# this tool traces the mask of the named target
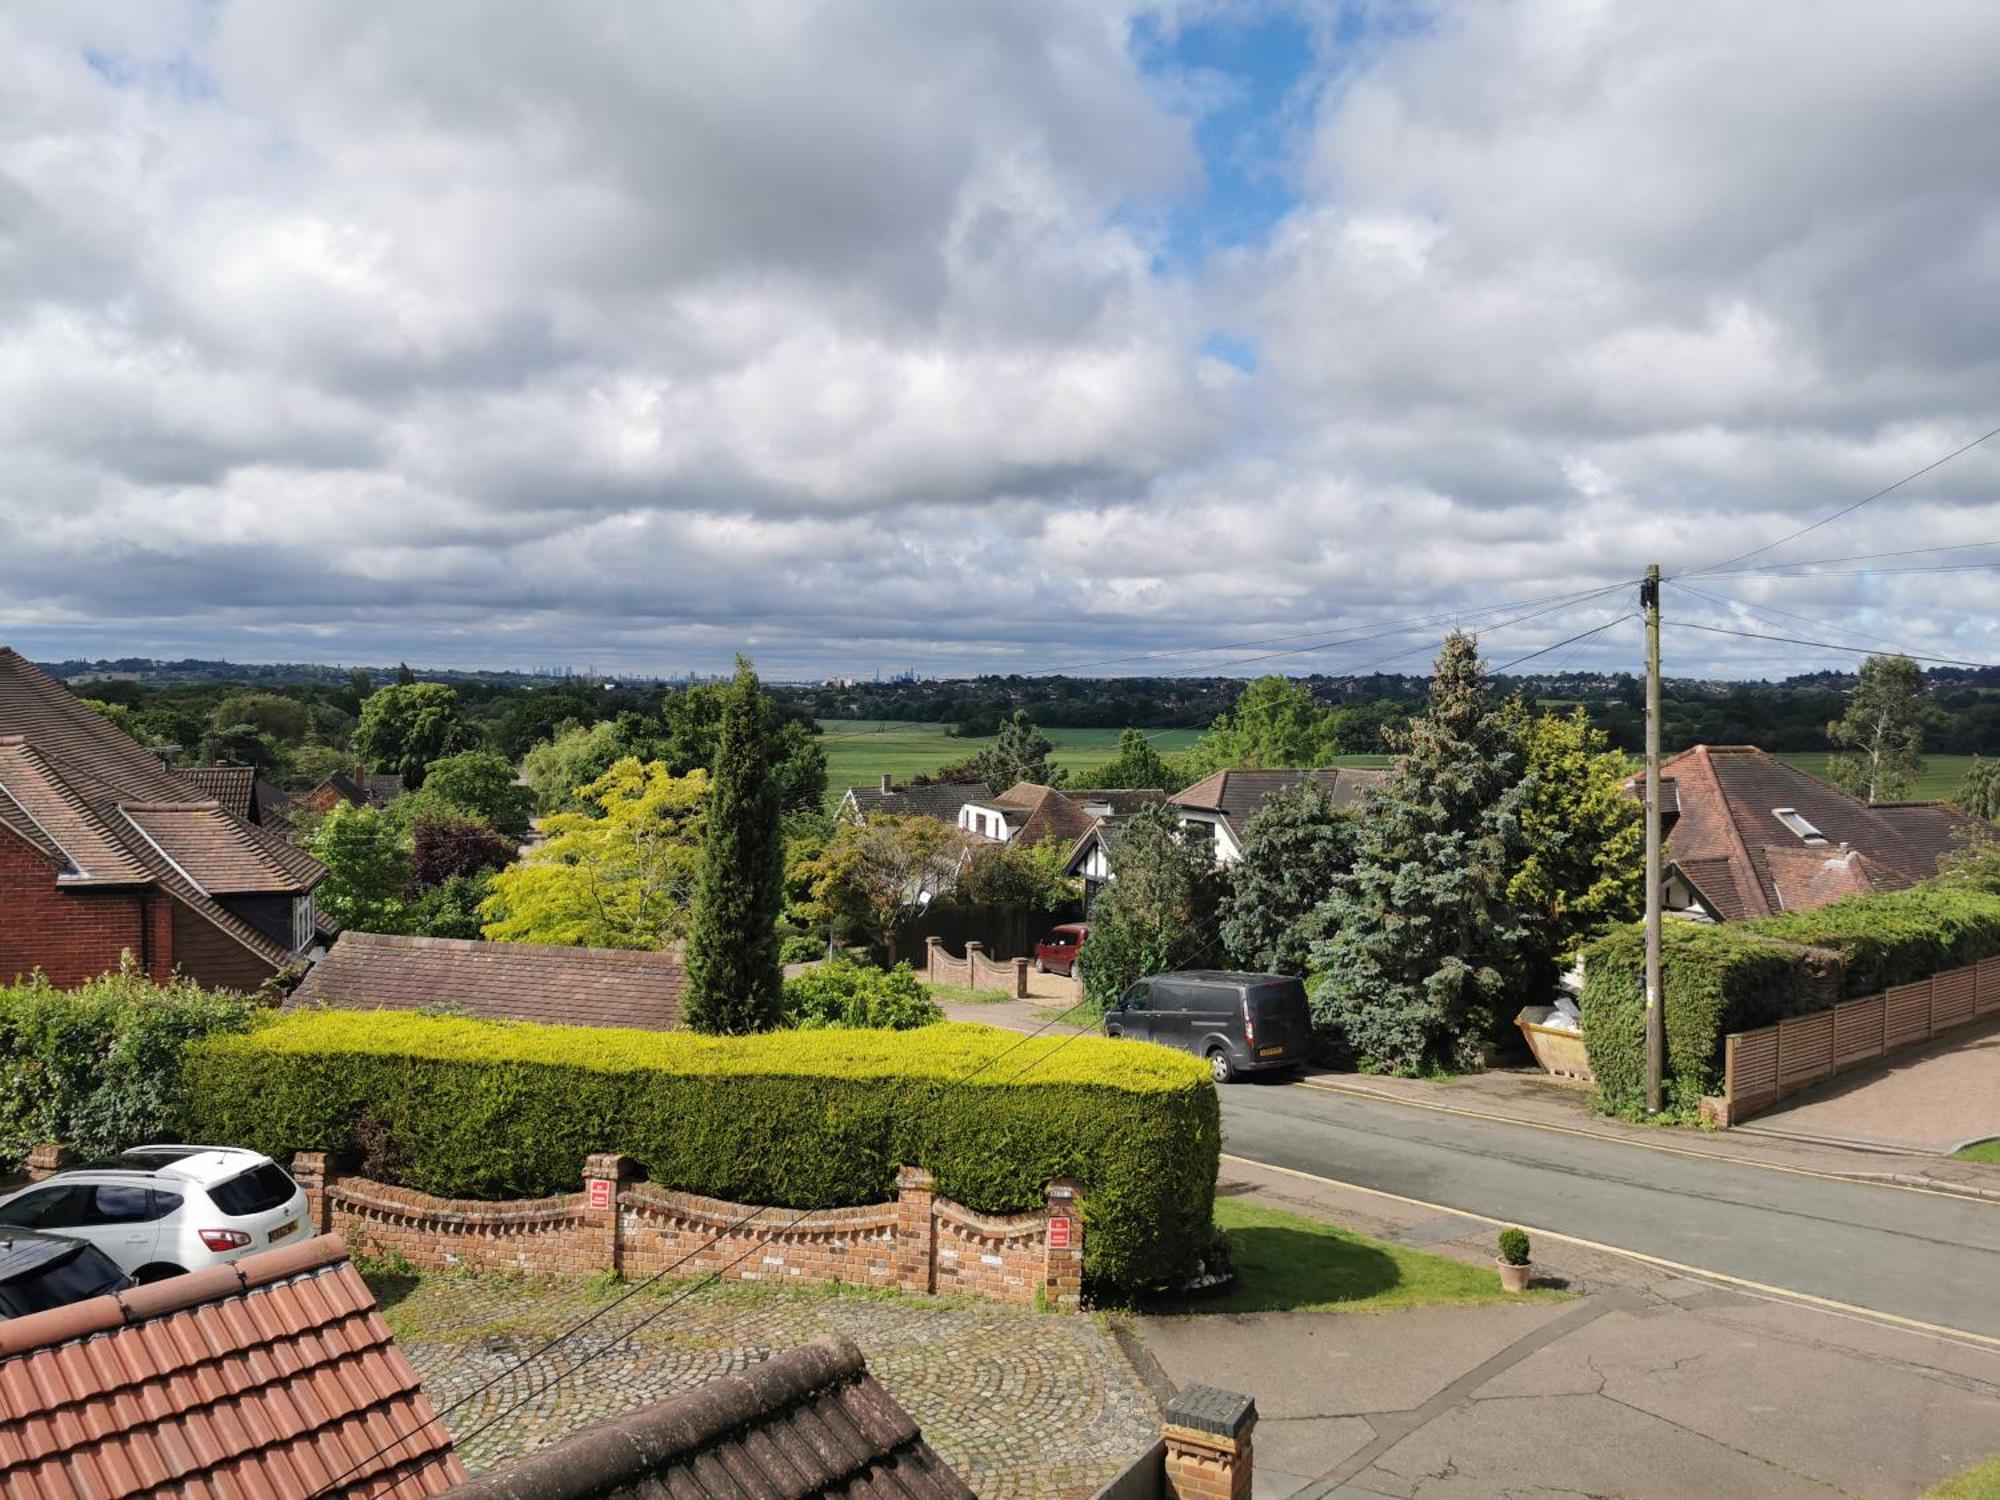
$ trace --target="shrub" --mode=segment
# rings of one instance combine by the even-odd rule
[[[917,1031],[788,1031],[742,1038],[434,1018],[404,1012],[294,1012],[248,1035],[211,1038],[190,1051],[188,1073],[196,1131],[286,1158],[299,1149],[346,1149],[364,1115],[404,1184],[438,1195],[496,1199],[574,1190],[585,1154],[613,1149],[630,1155],[654,1181],[682,1190],[797,1209],[886,1201],[903,1163],[929,1168],[940,1192],[983,1212],[1021,1212],[1040,1206],[1048,1179],[1073,1176],[1085,1185],[1086,1271],[1096,1287],[1133,1288],[1174,1280],[1190,1269],[1210,1225],[1219,1149],[1218,1097],[1198,1059],[1089,1037],[1028,1040],[978,1025],[942,1024]]]
[[[783,937],[780,946],[780,960],[782,964],[816,963],[827,956],[828,944],[824,936],[807,933],[792,933]]]
[[[88,1158],[108,1156],[131,1145],[184,1133],[187,1097],[182,1078],[183,1048],[198,1038],[248,1029],[263,1007],[243,997],[207,992],[187,980],[161,986],[128,969],[64,991],[40,979],[0,990],[0,1162],[16,1163],[39,1141],[66,1141]]]
[[[942,1022],[944,1013],[930,998],[906,961],[887,971],[859,965],[843,957],[816,967],[783,983],[783,1005],[786,1024],[803,1028],[843,1027],[906,1030]]]
[[[1828,1001],[1811,983],[1799,949],[1738,927],[1669,922],[1663,926],[1662,968],[1665,1003],[1664,1106],[1691,1119],[1702,1096],[1720,1090],[1723,1036],[1729,1031],[1763,1025]],[[1587,949],[1582,1003],[1584,1036],[1601,1108],[1631,1115],[1643,1108],[1645,1087],[1644,930],[1637,925],[1612,933]]]
[[[1855,998],[1968,964],[2000,952],[2000,895],[1933,882],[1893,893],[1855,897],[1819,909],[1767,918],[1751,925],[1765,935],[1836,952],[1842,961],[1841,998]]]
[[[1498,1250],[1500,1259],[1510,1265],[1528,1265],[1531,1251],[1529,1236],[1522,1230],[1516,1227],[1509,1227],[1501,1230],[1498,1237]]]

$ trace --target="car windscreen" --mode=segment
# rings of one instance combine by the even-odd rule
[[[268,1162],[209,1189],[209,1196],[217,1208],[226,1216],[243,1217],[265,1212],[286,1203],[296,1192],[295,1184],[279,1166]]]
[[[79,1244],[72,1253],[52,1258],[0,1284],[0,1309],[12,1317],[63,1306],[123,1289],[129,1280],[104,1254],[93,1246]]]

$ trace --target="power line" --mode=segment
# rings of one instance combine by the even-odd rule
[[[1725,576],[1752,575],[1780,569],[1804,568],[1836,563],[1865,561],[2000,546],[2000,540],[1945,544],[1937,546],[1850,555],[1763,565],[1751,568],[1733,569]],[[1684,577],[1712,576],[1717,570],[1705,569],[1680,575]]]
[[[544,1356],[638,1294],[661,1281],[689,1260],[747,1224],[765,1210],[754,1208],[646,1279],[635,1284],[601,1308],[550,1338],[524,1358],[515,1369]],[[409,1432],[400,1434],[368,1454],[309,1496],[307,1500],[320,1500],[333,1492],[364,1467],[385,1454],[411,1440],[511,1374],[511,1369],[491,1377]],[[1018,1050],[1087,1003],[1080,999],[1077,1004],[1047,1019],[1040,1025],[957,1079],[947,1081],[931,1101],[933,1107],[951,1090],[968,1084],[982,1072]],[[784,1224],[757,1238],[740,1256],[698,1280],[668,1303],[668,1307],[720,1276],[774,1236],[783,1234],[817,1210],[808,1208]],[[1011,1083],[1058,1051],[1077,1035],[1089,1034],[1079,1031],[1065,1038],[1007,1080]],[[522,1403],[518,1402],[502,1412],[502,1417]],[[652,1321],[650,1317],[627,1333]],[[540,1394],[539,1388],[523,1400]],[[484,1432],[491,1421],[477,1430]],[[400,1487],[399,1479],[390,1490]]]
[[[1834,522],[1882,498],[1968,452],[2000,434],[2000,426],[1996,426],[1958,448],[1887,486],[1822,518],[1763,545],[1698,570],[1702,572],[1713,572],[1775,549]]]
[[[1902,574],[1934,574],[1999,569],[2000,562],[1977,562],[1972,563],[1886,568],[1843,569],[1792,571],[1790,565],[1776,566],[1767,570],[1742,570],[1722,576],[1751,576],[1766,579],[1791,578],[1878,577]],[[1689,576],[1707,577],[1712,575],[1697,573]]]
[[[1677,586],[1684,592],[1712,602],[1754,614],[1781,617],[1837,633],[1843,633],[1888,649],[1899,654],[1906,654],[1901,647],[1885,639],[1841,625],[1770,606],[1714,594],[1682,581]]]
[[[1506,663],[1488,669],[1489,675],[1496,675],[1522,663],[1596,635],[1628,620],[1636,618],[1636,614],[1628,612],[1600,625],[1516,658]]]
[[[1685,628],[1715,634],[1800,645],[1867,656],[1882,654],[1877,651],[1811,639],[1744,631],[1677,620],[1666,622],[1678,628]],[[1984,669],[1991,668],[1994,664],[1924,655],[1907,652],[1896,653],[1917,661]]]

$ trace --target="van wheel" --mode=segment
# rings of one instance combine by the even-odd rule
[[[134,1275],[134,1280],[141,1284],[151,1284],[185,1274],[184,1268],[178,1265],[163,1263],[154,1263],[140,1268]]]
[[[1213,1080],[1218,1084],[1228,1084],[1236,1079],[1236,1068],[1226,1049],[1218,1047],[1211,1050],[1207,1055]]]

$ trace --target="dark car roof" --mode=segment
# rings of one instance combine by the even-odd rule
[[[0,1283],[10,1282],[80,1254],[90,1247],[86,1241],[23,1229],[7,1228],[0,1240]]]
[[[1300,983],[1296,976],[1271,973],[1211,970],[1172,971],[1172,972],[1151,976],[1154,980],[1168,980],[1235,985],[1262,985],[1274,983]]]

